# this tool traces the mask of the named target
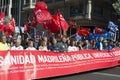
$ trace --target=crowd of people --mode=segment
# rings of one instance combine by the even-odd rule
[[[34,38],[27,37],[23,40],[18,39],[18,36],[14,36],[10,38],[6,38],[8,37],[6,35],[2,35],[0,41],[1,41],[0,44],[0,50],[33,50],[46,51],[61,52],[69,52],[83,50],[105,50],[109,51],[114,48],[120,47],[120,42],[116,42],[118,41],[114,42],[114,41],[105,39],[101,37],[98,38],[98,40],[93,40],[95,39],[89,40],[85,39],[80,41],[76,41],[76,39],[74,38],[70,38],[65,35],[62,35],[61,38],[57,39],[59,38],[52,37],[48,39],[48,37],[44,36],[41,38],[38,36],[37,36]]]

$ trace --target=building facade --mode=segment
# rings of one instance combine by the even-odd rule
[[[12,17],[11,12],[12,4],[12,0],[0,0],[0,12],[4,12],[6,16]]]
[[[107,27],[109,21],[114,21],[112,22],[118,23],[116,12],[113,7],[112,4],[117,0],[1,0],[0,3],[0,9],[1,11],[5,11],[8,16],[10,16],[14,17],[16,21],[16,25],[23,25],[27,18],[33,14],[33,9],[35,6],[36,2],[41,1],[45,1],[47,3],[49,10],[52,13],[50,14],[55,14],[57,11],[59,9],[67,21],[71,20],[69,19],[77,20],[77,25],[80,26],[89,27],[94,28],[95,26],[102,27]],[[6,6],[3,6],[4,5]]]
[[[108,21],[110,20],[114,22],[116,21],[116,17],[114,8],[112,6],[113,0],[43,0],[41,1],[45,1],[48,5],[48,7],[51,13],[53,14],[59,9],[63,15],[66,19],[67,20],[71,19],[75,19],[79,21],[78,22],[77,24],[81,26],[100,26],[102,27],[107,26]],[[32,9],[33,8],[34,8],[35,3],[40,0],[24,0],[24,3],[23,10],[26,14],[27,15],[32,14],[30,13]]]

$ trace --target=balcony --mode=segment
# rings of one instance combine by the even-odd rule
[[[38,0],[24,0],[23,9],[23,10],[27,10],[32,9],[34,8],[36,3]]]

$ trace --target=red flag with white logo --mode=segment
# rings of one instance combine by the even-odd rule
[[[43,21],[52,19],[52,17],[50,13],[49,14],[48,10],[44,10],[38,9],[39,10],[34,10],[35,15],[38,23],[42,23]]]
[[[68,24],[60,12],[59,10],[57,13],[58,19],[59,17],[59,22],[62,29],[62,30],[67,31],[68,31],[69,25]]]

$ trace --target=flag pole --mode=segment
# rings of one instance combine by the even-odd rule
[[[5,14],[6,6],[6,0],[5,1],[5,5],[3,9],[5,10],[3,10]]]
[[[3,6],[3,0],[1,1],[2,3],[1,8],[1,12],[2,12],[4,4]]]
[[[21,30],[20,26],[21,24],[21,0],[19,0],[19,10],[18,8],[19,12],[18,14],[19,18],[19,23],[18,21],[19,30]],[[23,37],[22,34],[21,37]]]

